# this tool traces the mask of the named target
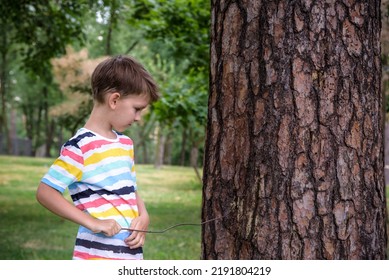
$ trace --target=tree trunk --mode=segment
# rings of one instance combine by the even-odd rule
[[[45,157],[51,157],[50,153],[53,140],[54,125],[53,121],[49,121],[49,106],[48,102],[49,98],[48,94],[48,90],[47,86],[44,86],[42,90],[43,94],[43,99],[44,99],[42,104],[43,106],[44,116],[45,136]]]
[[[172,165],[173,149],[173,134],[170,128],[166,136],[164,146],[163,164],[170,165]]]
[[[106,41],[105,50],[105,54],[108,55],[112,55],[112,45],[111,47],[112,40],[112,36],[113,30],[117,22],[118,18],[118,2],[114,0],[115,1],[111,1],[110,6],[109,14],[110,12],[110,14],[108,22],[108,27]]]
[[[381,86],[380,37],[380,1],[373,0],[357,1],[290,1],[286,0],[274,1],[253,0],[243,1],[213,1],[212,6],[210,91],[203,180],[203,221],[226,215],[222,220],[205,224],[202,231],[202,259],[385,259],[387,243],[383,132],[384,125]]]
[[[198,165],[199,149],[197,146],[193,145],[191,148],[190,159],[190,164],[194,169],[196,176],[201,184],[202,181],[202,177],[198,169]]]
[[[187,133],[187,129],[184,127],[183,126],[182,136],[180,156],[180,166],[185,166],[185,162],[186,158],[185,159],[186,151]]]
[[[9,82],[8,65],[9,67],[8,57],[9,43],[7,33],[5,29],[7,28],[7,24],[5,20],[1,21],[2,26],[0,29],[2,33],[0,45],[0,88],[1,104],[0,127],[0,134],[3,134],[3,138],[6,142],[6,154],[12,154],[12,141],[9,129],[8,123],[8,119],[7,100],[8,94],[7,90]]]
[[[166,139],[166,135],[164,132],[162,127],[160,126],[159,125],[157,136],[156,153],[155,157],[154,166],[156,169],[160,169],[163,165],[164,153],[166,152],[164,151]]]

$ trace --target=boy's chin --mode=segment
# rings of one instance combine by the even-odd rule
[[[114,128],[114,130],[120,133],[122,133],[131,126],[129,125],[125,127],[120,127]]]

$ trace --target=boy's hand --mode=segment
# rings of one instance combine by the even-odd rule
[[[92,228],[90,229],[95,233],[102,233],[105,235],[110,237],[111,236],[115,235],[120,232],[121,228],[121,227],[114,219],[102,220],[96,219],[94,224]]]
[[[130,236],[125,239],[125,243],[132,249],[138,248],[143,246],[145,241],[146,234],[145,232],[141,232],[133,231]],[[131,224],[131,228],[133,229],[142,230],[146,230],[148,229],[149,221],[149,217],[146,213],[133,219]]]

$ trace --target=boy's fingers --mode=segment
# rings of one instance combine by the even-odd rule
[[[114,220],[107,220],[102,223],[105,223],[106,228],[101,230],[101,232],[105,235],[110,237],[115,235],[121,231],[121,226]]]
[[[125,243],[131,248],[135,248],[142,247],[144,245],[144,241],[145,239],[144,235],[133,232],[127,239],[126,237]]]

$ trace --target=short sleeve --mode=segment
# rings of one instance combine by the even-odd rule
[[[80,148],[76,145],[66,145],[66,144],[62,147],[60,155],[54,162],[42,179],[42,182],[63,193],[67,187],[69,187],[73,183],[81,180],[82,176],[83,160],[83,156]]]

